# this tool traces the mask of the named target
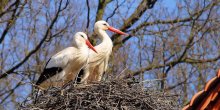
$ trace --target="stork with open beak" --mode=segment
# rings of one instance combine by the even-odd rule
[[[82,32],[77,32],[74,37],[73,40],[73,47],[69,47],[59,52],[51,57],[47,63],[41,75],[36,83],[36,85],[38,85],[40,89],[47,89],[50,87],[61,87],[65,84],[72,80],[75,80],[76,77],[80,71],[88,62],[89,54],[89,50],[92,49],[92,51],[96,52],[97,53],[96,49],[92,46],[88,39],[86,34]]]
[[[112,41],[106,32],[106,30],[107,30],[123,35],[129,35],[117,29],[112,27],[105,21],[101,20],[102,21],[98,21],[95,23],[94,30],[95,32],[101,40],[101,42],[99,45],[95,46],[95,49],[100,53],[98,54],[93,53],[95,52],[90,51],[89,60],[89,64],[85,66],[85,68],[80,71],[79,76],[82,78],[77,80],[80,82],[85,84],[91,82],[101,81],[101,79],[103,75],[103,73],[107,70],[108,66],[108,61],[111,54],[113,45]]]

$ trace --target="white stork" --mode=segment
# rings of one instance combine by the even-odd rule
[[[94,30],[95,32],[101,40],[101,42],[99,45],[95,46],[95,49],[100,53],[98,54],[93,53],[95,52],[90,51],[89,60],[89,64],[84,67],[80,72],[79,76],[77,76],[82,78],[80,79],[78,78],[77,80],[78,82],[86,84],[88,82],[101,81],[102,76],[103,74],[107,69],[108,65],[108,61],[111,54],[113,45],[112,41],[106,32],[106,30],[107,30],[118,33],[118,34],[127,35],[129,35],[121,31],[110,26],[109,25],[106,21],[100,20],[102,21],[98,21],[95,23]]]
[[[36,83],[36,85],[40,86],[40,89],[46,89],[53,86],[54,87],[60,87],[72,80],[76,80],[75,79],[81,69],[88,63],[89,53],[89,48],[93,50],[93,51],[97,53],[96,49],[92,46],[88,39],[86,34],[82,32],[77,32],[74,37],[73,40],[73,47],[70,47],[66,48],[63,50],[52,56],[47,63],[41,75]]]

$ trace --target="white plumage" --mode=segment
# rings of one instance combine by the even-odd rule
[[[37,86],[38,84],[41,88],[42,89],[46,89],[50,87],[60,87],[72,80],[76,80],[75,79],[81,69],[88,63],[89,53],[89,48],[96,52],[96,51],[89,41],[86,34],[82,32],[79,32],[75,34],[73,42],[73,47],[69,47],[59,52],[50,58],[45,67],[43,71],[36,84]]]
[[[101,21],[103,20],[96,22],[94,28],[95,32],[101,40],[101,42],[99,45],[95,46],[95,49],[100,53],[98,54],[93,53],[95,52],[90,51],[89,59],[89,63],[83,70],[83,75],[81,79],[81,83],[85,83],[84,84],[91,82],[97,81],[101,81],[103,74],[107,69],[108,67],[108,61],[111,54],[113,45],[112,41],[106,32],[106,30],[111,30],[109,31],[115,32],[119,34],[125,35],[129,35],[125,33],[110,26],[109,25],[106,21]]]

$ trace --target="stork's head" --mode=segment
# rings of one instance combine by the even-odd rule
[[[91,49],[97,53],[97,52],[93,45],[90,43],[86,34],[82,32],[77,32],[74,37],[73,43],[78,47],[82,47],[86,45],[87,46]]]
[[[129,35],[115,28],[110,26],[106,21],[100,20],[101,21],[97,21],[95,24],[95,25],[94,29],[97,34],[97,31],[101,29],[102,30],[106,31],[107,30],[120,34],[125,35]]]

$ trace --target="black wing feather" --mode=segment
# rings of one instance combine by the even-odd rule
[[[47,62],[43,71],[41,74],[41,75],[36,83],[36,85],[39,85],[43,82],[55,75],[63,70],[61,67],[58,67],[46,68],[47,65],[51,59],[51,57]]]
[[[44,70],[41,74],[41,75],[36,83],[36,85],[39,85],[43,82],[52,77],[63,70],[61,67],[51,67],[53,68],[48,68],[44,69]]]

